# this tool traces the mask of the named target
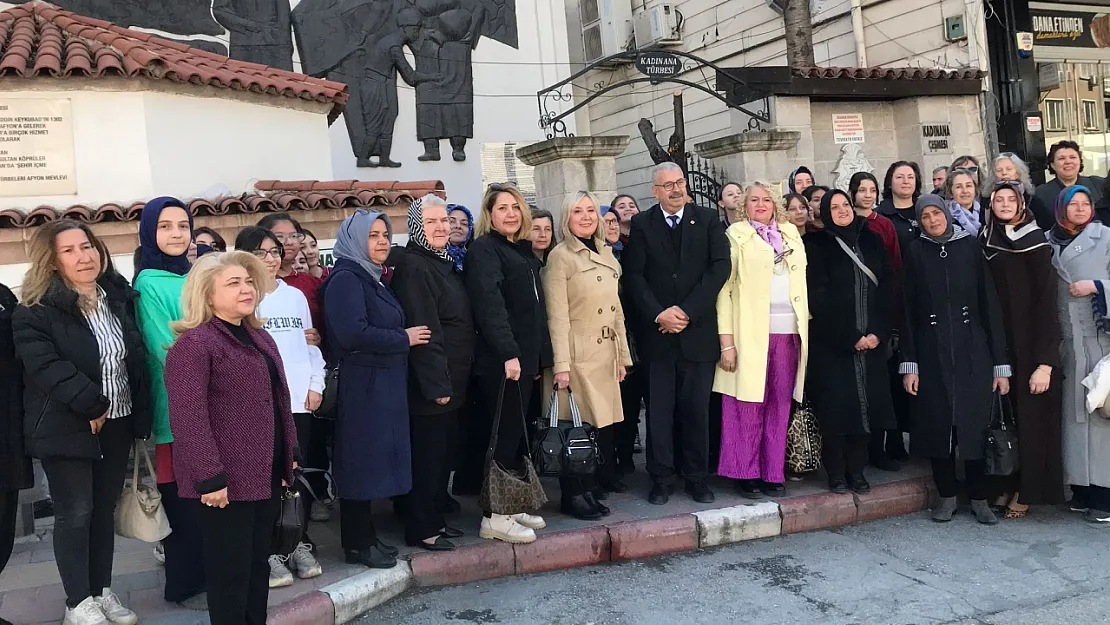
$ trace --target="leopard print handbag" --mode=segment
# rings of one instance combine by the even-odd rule
[[[804,401],[796,407],[792,415],[787,434],[786,461],[786,467],[789,472],[799,474],[815,471],[821,467],[822,440],[817,419],[808,401]]]
[[[493,427],[485,464],[486,472],[481,488],[478,501],[480,508],[496,514],[510,515],[521,513],[533,513],[547,503],[547,497],[536,471],[527,454],[523,454],[521,471],[511,471],[493,460],[494,451],[497,445],[499,427],[502,414],[506,383],[503,379],[500,391],[493,423]],[[525,405],[517,387],[517,394],[522,406],[521,418],[524,425],[525,449],[530,449],[528,442],[527,424],[524,418]]]

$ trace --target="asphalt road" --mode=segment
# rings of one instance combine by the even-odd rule
[[[951,524],[934,524],[923,514],[828,531],[796,535],[626,563],[605,565],[442,588],[413,590],[357,621],[361,625],[446,625],[487,624],[522,625],[680,625],[742,623],[746,625],[798,624],[823,625],[1092,625],[1110,623],[1110,529],[1087,526],[1076,513],[1035,509],[1029,518],[987,527],[978,525],[963,508]]]

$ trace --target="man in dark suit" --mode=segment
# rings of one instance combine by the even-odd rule
[[[724,229],[716,212],[690,204],[682,169],[674,163],[661,163],[653,169],[653,194],[660,203],[632,218],[629,240],[622,255],[623,286],[631,307],[625,315],[637,315],[645,329],[642,337],[638,337],[641,360],[647,364],[650,391],[647,404],[648,429],[647,462],[654,483],[648,502],[659,505],[668,502],[679,469],[686,481],[686,491],[696,502],[709,503],[716,499],[706,484],[708,473],[708,426],[709,404],[716,363],[720,353],[715,301],[730,272],[730,250]],[[675,467],[675,445],[680,445],[682,467]],[[682,440],[674,441],[674,423],[678,422]]]

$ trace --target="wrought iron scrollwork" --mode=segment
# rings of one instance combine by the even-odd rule
[[[692,155],[687,158],[687,187],[688,193],[695,205],[715,211],[721,212],[718,202],[723,184],[722,180],[726,177],[725,172],[719,169],[709,160]]]

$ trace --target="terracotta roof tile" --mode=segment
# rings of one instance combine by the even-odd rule
[[[123,76],[139,79],[162,80],[265,94],[285,98],[309,100],[332,105],[328,122],[337,119],[348,99],[346,85],[256,64],[239,61],[115,25],[105,21],[76,15],[46,2],[35,0],[0,12],[0,81],[6,78]]]
[[[189,209],[195,216],[239,214],[348,208],[382,209],[400,204],[405,205],[426,194],[433,192],[445,198],[444,184],[439,181],[396,181],[364,182],[352,180],[338,181],[281,181],[269,180],[256,183],[256,193],[225,197],[213,201],[198,199],[189,202]],[[41,206],[27,212],[19,209],[0,210],[0,228],[26,228],[38,226],[48,221],[68,217],[87,223],[118,221],[137,221],[140,217],[144,202],[137,202],[126,206],[116,203],[108,203],[95,207],[79,204],[61,208]]]
[[[841,78],[897,80],[912,79],[981,79],[985,75],[979,70],[974,69],[952,70],[916,68],[907,67],[899,68],[877,67],[867,68],[847,67],[843,68],[831,67],[815,67],[804,69],[794,69],[794,75],[804,78]]]

